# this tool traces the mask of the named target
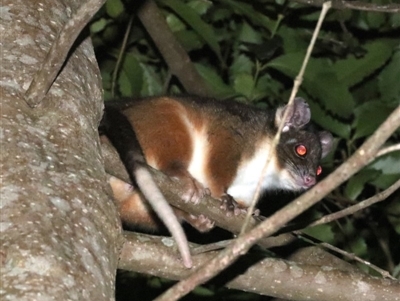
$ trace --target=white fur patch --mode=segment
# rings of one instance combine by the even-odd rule
[[[198,181],[204,185],[207,183],[205,172],[205,168],[207,161],[207,154],[209,150],[209,147],[204,129],[198,130],[193,129],[192,134],[193,152],[190,163],[188,167],[189,173]]]
[[[255,194],[260,177],[263,176],[261,184],[261,190],[277,188],[281,187],[280,170],[277,165],[274,153],[270,147],[271,142],[269,138],[265,138],[252,158],[242,163],[231,186],[229,188],[227,192],[229,194],[235,199],[249,207]],[[268,156],[271,158],[264,174],[263,173]]]

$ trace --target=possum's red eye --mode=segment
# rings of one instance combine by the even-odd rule
[[[316,174],[319,175],[322,173],[322,168],[323,167],[319,166],[317,168]]]
[[[307,148],[303,145],[300,145],[296,146],[295,150],[297,154],[297,155],[301,156],[305,156],[307,152]]]

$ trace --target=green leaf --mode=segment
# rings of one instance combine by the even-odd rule
[[[327,59],[310,59],[306,68],[303,81],[302,88],[306,90],[309,94],[320,101],[324,107],[334,115],[342,117],[348,117],[353,113],[354,105],[354,100],[347,88],[347,86],[339,82],[335,73],[331,71],[331,67]],[[267,66],[278,70],[290,77],[294,79],[297,75],[300,69],[304,57],[304,53],[291,53],[289,54],[283,55],[269,62]]]
[[[105,28],[102,33],[102,37],[104,41],[108,42],[109,41],[114,41],[116,34],[117,36],[120,29],[115,25],[117,24],[109,22],[111,23],[107,26]]]
[[[105,7],[106,11],[109,16],[115,19],[116,18],[121,14],[122,14],[124,10],[124,6],[121,0],[109,0],[107,2],[106,0]]]
[[[357,235],[359,236],[351,237],[353,238],[349,241],[350,247],[351,252],[360,257],[365,257],[368,253],[368,246],[365,239],[362,235]]]
[[[380,67],[384,65],[386,61],[390,58],[392,51],[393,43],[388,40],[381,40],[383,39],[370,42],[363,46],[367,52],[362,58],[357,58],[352,55],[345,59],[337,61],[331,68],[337,75],[339,82],[349,87],[351,87],[360,82]]]
[[[186,29],[186,24],[179,18],[174,14],[173,13],[169,13],[166,17],[166,21],[168,25],[168,26],[173,33],[175,33]]]
[[[226,0],[221,0],[222,3],[225,3],[233,8],[236,12],[237,13],[243,15],[249,19],[252,23],[263,27],[263,28],[267,29],[271,32],[274,30],[276,22],[271,20],[263,14],[258,11],[250,4],[238,1]]]
[[[92,35],[102,31],[111,21],[104,18],[100,18],[100,19],[90,24],[90,31]]]
[[[101,72],[102,83],[104,91],[104,99],[107,100],[113,98],[110,91],[111,87],[111,76],[109,71],[107,70],[102,69]]]
[[[342,118],[346,118],[350,117],[354,110],[355,102],[353,97],[344,83],[338,82],[336,74],[329,70],[328,64],[324,64],[313,72],[309,72],[305,75],[303,87],[307,92],[318,98],[322,105],[324,107],[335,116]]]
[[[396,28],[400,27],[400,14],[396,13],[398,14],[390,14],[389,19],[390,17],[390,24],[392,28]]]
[[[210,1],[199,0],[196,0],[188,2],[188,4],[197,14],[202,15],[206,14],[209,9],[213,6],[213,3]]]
[[[143,70],[139,62],[135,56],[130,53],[126,53],[124,59],[122,66],[122,71],[126,76],[129,83],[129,93],[127,90],[128,94],[121,93],[125,96],[135,97],[139,97],[143,84]]]
[[[369,101],[355,108],[355,114],[356,118],[354,123],[355,131],[353,138],[354,139],[367,136],[373,133],[379,126],[388,116],[392,111],[393,109],[384,104],[382,101]]]
[[[199,16],[194,9],[189,6],[178,0],[163,0],[162,3],[168,6],[178,14],[188,25],[192,27],[195,32],[205,40],[208,45],[214,52],[221,61],[223,62],[220,49],[217,38],[214,34],[213,28],[202,20]]]
[[[224,20],[230,19],[233,13],[232,11],[224,7],[215,7],[215,5],[210,16],[213,23],[214,22],[221,22]]]
[[[204,298],[208,297],[215,296],[215,292],[212,290],[203,286],[198,286],[191,292],[194,294],[198,296],[200,296]]]
[[[282,55],[270,61],[266,66],[271,67],[280,71],[292,78],[296,77],[300,69],[302,61],[304,57],[305,53],[292,53],[288,54]]]
[[[147,283],[150,287],[155,289],[159,289],[163,287],[163,284],[161,279],[156,277],[150,277],[152,278],[148,278]]]
[[[322,108],[320,104],[316,102],[309,98],[307,101],[309,105],[312,112],[312,118],[314,122],[321,126],[325,129],[342,138],[348,139],[350,135],[351,127],[346,123],[344,123],[330,115]]]
[[[323,225],[319,225],[312,227],[307,228],[303,230],[303,232],[321,241],[329,243],[333,243],[335,241],[334,237],[335,238],[334,234],[332,230],[332,226],[329,224],[321,224]]]
[[[384,174],[377,178],[373,181],[370,183],[380,189],[386,189],[400,179],[400,174]]]
[[[252,27],[246,22],[243,22],[243,25],[241,26],[239,34],[237,38],[239,41],[257,44],[260,44],[262,41],[262,37],[259,31],[256,30]]]
[[[147,96],[160,95],[163,91],[163,85],[161,79],[150,65],[142,64],[140,64],[143,70],[143,80],[144,78],[143,85],[141,91],[141,95],[143,96]]]
[[[395,51],[391,59],[385,68],[383,69],[378,78],[378,83],[382,101],[396,105],[400,104],[400,50]]]
[[[352,221],[351,217],[346,218],[342,220],[340,228],[336,229],[337,233],[336,234],[336,241],[346,240],[346,250],[359,256],[365,255],[367,251],[367,247],[364,236],[361,234],[359,229],[355,227],[357,225]],[[350,237],[352,239],[347,239]]]
[[[316,23],[318,20],[321,14],[320,11],[314,11],[308,14],[302,15],[301,18],[302,21],[306,21]]]
[[[384,156],[377,159],[366,168],[368,170],[374,170],[379,171],[383,174],[376,179],[371,183],[374,185],[382,189],[386,189],[396,181],[400,179],[400,170],[399,166],[400,158],[400,151],[396,151]]]
[[[365,184],[369,182],[377,177],[381,174],[379,171],[373,170],[362,170],[351,178],[346,184],[345,191],[345,196],[351,200],[355,200],[360,194],[363,191]]]
[[[282,24],[279,29],[278,32],[283,41],[283,47],[284,51],[286,54],[291,53],[301,53],[301,52],[305,54],[308,44],[303,37],[302,34],[299,34],[300,29],[294,29]]]
[[[281,96],[281,92],[283,89],[283,85],[280,81],[273,80],[269,74],[264,74],[264,75],[258,78],[255,89],[253,93],[253,99],[257,100],[265,98],[269,96],[271,97],[280,98]]]
[[[221,77],[217,74],[217,72],[210,67],[208,67],[204,65],[199,64],[195,64],[195,66],[200,75],[204,78],[208,85],[213,89],[214,93],[217,97],[224,98],[228,98],[233,97],[237,95],[233,89],[229,86],[225,84]]]
[[[381,173],[385,174],[400,175],[400,170],[399,166],[400,158],[400,151],[396,151],[384,156],[377,159],[366,168],[376,170],[383,172]]]
[[[175,35],[185,50],[188,52],[202,48],[204,45],[204,40],[200,39],[198,35],[196,33],[191,30],[185,30],[177,32],[176,31]]]
[[[234,77],[233,78],[239,74],[246,73],[251,75],[253,71],[255,66],[254,62],[246,55],[244,54],[239,54],[238,56],[234,58],[234,60],[229,69],[229,71],[230,77]]]
[[[131,83],[128,76],[127,75],[124,71],[121,71],[117,80],[118,82],[118,88],[119,92],[122,97],[130,97],[131,95],[132,88]]]
[[[254,78],[250,75],[246,73],[242,73],[235,76],[234,83],[234,88],[236,92],[243,95],[248,99],[252,99],[252,91],[253,93],[255,83],[254,82]]]
[[[386,19],[386,18],[385,14],[374,12],[366,12],[366,19],[368,24],[371,29],[379,29],[385,23]]]

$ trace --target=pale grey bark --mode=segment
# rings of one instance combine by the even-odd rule
[[[355,267],[315,247],[304,249],[288,260],[258,256],[254,254],[245,254],[230,267],[223,271],[213,280],[218,284],[237,289],[290,300],[303,301],[308,300],[329,301],[380,300],[393,301],[400,300],[400,285],[398,281],[374,277],[362,272]],[[170,279],[179,280],[188,278],[193,272],[183,267],[176,259],[177,253],[174,254],[161,238],[146,235],[131,233],[125,233],[126,242],[121,250],[120,268],[129,270],[133,268],[137,271]],[[219,252],[214,251],[193,256],[194,269],[197,269],[211,261]]]
[[[99,149],[97,127],[102,111],[102,94],[100,76],[90,40],[82,35],[77,41],[66,63],[46,96],[37,108],[31,109],[24,100],[25,93],[60,31],[82,2],[77,0],[4,0],[0,8],[1,54],[0,90],[1,110],[0,137],[1,141],[1,172],[2,178],[0,194],[1,220],[1,247],[0,258],[1,266],[0,299],[6,300],[114,300],[114,281],[118,255],[120,227],[114,205],[108,196],[108,190]]]

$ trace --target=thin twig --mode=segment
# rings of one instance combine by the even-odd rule
[[[392,145],[381,149],[377,154],[375,158],[385,155],[391,152],[398,151],[400,151],[400,144],[394,144],[396,145]]]
[[[47,93],[64,63],[67,56],[73,44],[78,36],[94,15],[100,8],[104,4],[105,0],[89,0],[81,5],[78,9],[67,22],[52,45],[41,67],[34,77],[28,89],[25,94],[25,100],[29,106],[33,108],[39,105]]]
[[[360,289],[368,287],[368,297],[377,296],[375,300],[393,300],[393,296],[400,295],[400,287],[397,281],[387,279],[383,280],[366,274],[343,261],[334,257],[324,250],[313,247],[303,252],[299,252],[293,262],[292,255],[289,261],[277,258],[256,256],[252,254],[246,255],[235,263],[234,271],[240,270],[240,273],[233,275],[232,271],[226,273],[217,283],[233,289],[253,292],[258,294],[278,297],[282,300],[344,300],[359,300],[362,293]],[[163,244],[164,238],[129,232],[124,232],[124,243],[121,249],[119,267],[122,269],[175,280],[186,279],[192,271],[184,268],[180,262],[176,260],[176,253],[171,252],[171,246]],[[194,269],[210,261],[218,251],[201,254],[193,257],[194,261]],[[314,287],[311,283],[318,284],[318,290]],[[152,254],[152,256],[142,256],[145,254]],[[315,281],[319,279],[330,281]]]
[[[340,211],[327,215],[316,221],[307,226],[308,227],[329,223],[330,222],[344,217],[353,214],[370,206],[375,203],[383,201],[398,189],[400,188],[400,180],[398,180],[388,188],[385,190],[355,205],[349,207]]]
[[[324,248],[335,252],[342,255],[347,258],[353,260],[357,261],[371,268],[379,273],[384,277],[389,278],[393,280],[397,280],[397,279],[390,275],[389,271],[384,270],[373,264],[359,257],[352,253],[350,253],[334,246],[328,243],[320,241],[314,242],[318,239],[316,239],[300,231],[295,231],[294,233],[299,236],[306,239],[311,243],[317,246],[324,247]]]
[[[366,11],[384,13],[400,13],[400,5],[394,3],[382,5],[372,3],[368,3],[360,1],[343,1],[337,0],[332,2],[332,9],[348,9]],[[325,0],[293,0],[296,2],[319,7],[322,6]]]
[[[231,239],[227,240],[219,241],[218,242],[204,245],[201,245],[197,247],[191,248],[191,255],[195,255],[218,250],[222,249],[226,247],[230,244],[231,244],[233,240]]]
[[[130,18],[126,29],[121,47],[115,67],[112,76],[112,84],[111,91],[113,98],[115,95],[115,90],[117,79],[117,78],[124,55],[127,45],[128,38],[130,34],[134,17],[133,13]]]

